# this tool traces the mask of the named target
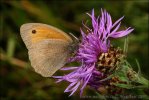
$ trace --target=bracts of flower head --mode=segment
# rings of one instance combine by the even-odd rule
[[[115,90],[111,90],[112,87],[117,87],[113,84],[118,83],[122,83],[126,84],[128,83],[120,79],[120,78],[113,75],[119,68],[119,67],[124,66],[121,59],[125,59],[125,55],[124,55],[122,50],[118,48],[112,47],[112,45],[110,42],[110,38],[118,38],[123,37],[127,35],[133,31],[134,30],[130,27],[126,29],[122,30],[119,31],[119,30],[123,16],[114,23],[112,23],[112,19],[109,13],[104,10],[104,12],[101,8],[101,16],[95,17],[94,10],[95,9],[93,9],[91,14],[86,13],[91,17],[92,26],[91,28],[83,24],[87,32],[88,33],[84,32],[81,28],[82,39],[76,54],[74,55],[76,56],[71,57],[69,61],[72,62],[77,62],[81,64],[78,66],[62,68],[61,70],[70,70],[71,72],[63,76],[52,76],[57,79],[58,79],[57,82],[66,81],[70,83],[70,84],[66,89],[64,92],[71,92],[70,96],[74,94],[79,88],[80,90],[80,95],[82,95],[84,88],[88,85],[101,93],[101,88],[105,93],[109,93],[113,94],[118,93],[123,91],[123,89],[119,88],[115,88]]]

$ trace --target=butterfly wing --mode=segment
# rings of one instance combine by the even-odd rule
[[[29,50],[29,58],[31,62],[31,64],[37,73],[38,73],[45,77],[49,77],[53,75],[57,70],[64,66],[69,55],[69,49],[68,51],[69,47],[68,49],[69,45],[68,47],[69,44],[64,42],[65,41],[57,40],[45,40],[41,42],[40,42],[33,46],[33,48]]]
[[[62,67],[63,67],[66,62],[67,59],[70,52],[70,50],[69,48],[73,41],[72,40],[67,34],[60,30],[52,26],[44,24],[38,23],[29,23],[21,26],[20,30],[21,34],[21,36],[28,50],[29,56],[29,58],[31,62],[32,67],[36,70],[35,71],[45,77],[49,77],[53,75],[56,71]]]

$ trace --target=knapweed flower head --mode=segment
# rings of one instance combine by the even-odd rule
[[[87,32],[88,33],[84,32],[81,28],[82,39],[80,45],[79,43],[79,48],[75,56],[71,58],[70,59],[71,62],[79,62],[80,64],[81,65],[77,66],[63,68],[60,70],[69,70],[73,71],[63,76],[53,76],[59,80],[56,82],[66,81],[70,83],[70,84],[66,89],[64,92],[71,92],[70,97],[76,90],[80,89],[80,95],[82,95],[84,88],[88,85],[96,89],[100,87],[100,84],[102,84],[102,80],[100,83],[100,80],[105,79],[107,75],[102,71],[98,69],[100,67],[99,60],[103,53],[106,55],[105,53],[108,53],[109,50],[111,50],[110,38],[119,38],[127,35],[133,31],[132,27],[131,29],[130,27],[124,30],[119,30],[123,16],[114,23],[112,21],[110,14],[104,10],[105,11],[101,10],[101,16],[95,17],[94,11],[93,9],[91,14],[86,13],[88,14],[91,19],[92,25],[91,29],[87,26],[83,24]],[[103,61],[101,58],[101,62]]]

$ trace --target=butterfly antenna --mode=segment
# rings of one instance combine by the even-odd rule
[[[68,34],[76,41],[79,42],[79,40],[76,36],[71,33]]]

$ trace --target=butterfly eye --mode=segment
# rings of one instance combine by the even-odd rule
[[[35,34],[36,32],[36,30],[32,30],[32,33]]]

